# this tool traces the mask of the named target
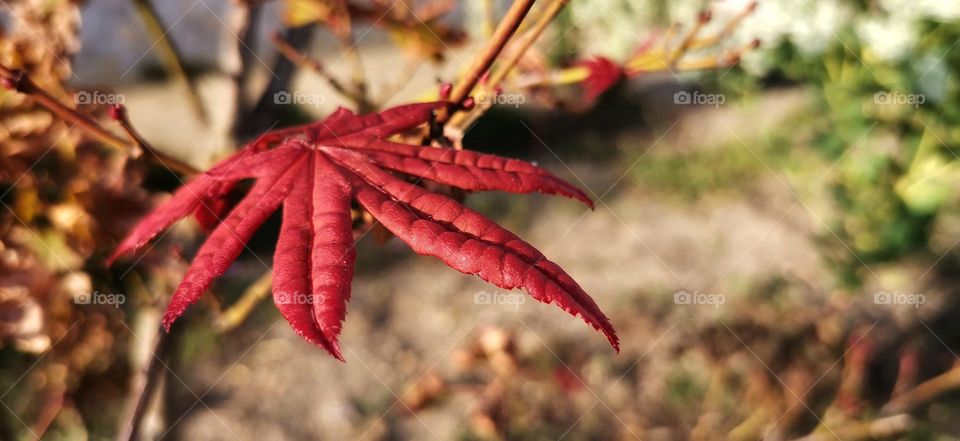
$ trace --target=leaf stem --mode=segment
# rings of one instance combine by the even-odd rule
[[[341,39],[341,44],[344,49],[343,57],[347,59],[351,67],[351,82],[353,95],[353,99],[357,107],[357,111],[361,113],[366,113],[374,110],[375,107],[368,97],[366,74],[359,51],[352,37],[348,37]]]

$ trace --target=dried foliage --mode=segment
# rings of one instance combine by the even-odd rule
[[[122,312],[111,306],[94,307],[85,304],[96,291],[93,280],[104,277],[92,263],[106,253],[100,247],[115,240],[114,232],[146,210],[148,195],[141,187],[142,170],[127,167],[126,157],[105,154],[98,143],[90,142],[78,128],[62,122],[30,97],[5,88],[0,90],[0,271],[0,344],[31,354],[42,354],[16,382],[15,376],[3,381],[6,403],[18,403],[15,412],[34,436],[42,437],[57,415],[70,415],[81,402],[68,399],[87,378],[112,367],[118,356],[117,336],[125,335]],[[11,19],[0,31],[0,64],[28,72],[32,81],[56,98],[67,102],[73,96],[64,84],[73,76],[69,59],[79,48],[79,9],[73,1],[6,1],[3,7]]]

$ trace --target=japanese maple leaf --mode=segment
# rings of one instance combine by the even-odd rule
[[[620,350],[615,330],[594,302],[571,277],[532,246],[489,219],[451,199],[405,180],[403,176],[424,179],[470,191],[497,190],[519,193],[538,192],[568,196],[593,207],[590,199],[580,190],[540,168],[526,162],[467,151],[391,142],[386,138],[429,121],[435,110],[448,104],[442,102],[399,106],[379,113],[359,116],[341,108],[322,122],[271,132],[187,183],[138,223],[109,260],[141,247],[179,219],[209,207],[223,207],[222,201],[239,180],[254,179],[251,188],[220,222],[211,223],[212,231],[200,248],[179,287],[173,295],[162,322],[168,328],[235,260],[257,228],[282,206],[282,222],[274,257],[273,299],[280,312],[298,334],[343,361],[338,341],[349,298],[355,256],[351,220],[351,201],[355,201],[417,253],[437,257],[452,268],[473,275],[504,289],[523,288],[538,301],[555,304],[601,331],[615,349]]]
[[[578,64],[584,67],[588,70],[588,75],[583,83],[585,96],[585,100],[589,103],[593,102],[604,92],[617,84],[624,75],[623,70],[618,64],[607,58],[599,56],[589,60],[582,61]]]

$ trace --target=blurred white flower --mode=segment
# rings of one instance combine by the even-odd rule
[[[929,20],[943,22],[960,20],[960,0],[877,0],[870,13],[860,13],[846,0],[759,0],[755,11],[738,26],[728,42],[731,47],[742,46],[757,38],[762,44],[760,49],[745,54],[741,61],[741,67],[754,74],[761,74],[772,67],[771,50],[783,42],[788,42],[806,57],[816,57],[834,45],[844,44],[852,48],[858,45],[854,42],[841,42],[840,37],[849,35],[846,31],[853,30],[869,54],[878,61],[893,62],[902,60],[915,49],[920,37],[919,32],[921,20]],[[656,29],[654,25],[666,26],[657,11],[663,11],[669,21],[691,25],[702,10],[712,10],[714,18],[703,30],[704,35],[721,30],[726,22],[747,8],[753,0],[590,0],[569,3],[580,34],[581,49],[588,55],[605,55],[619,60],[629,54]]]
[[[899,20],[913,21],[921,19],[928,19],[936,21],[950,21],[960,18],[960,2],[953,0],[882,0],[880,3],[881,7],[894,19]]]
[[[579,41],[583,42],[581,49],[588,55],[601,55],[616,59],[626,58],[652,33],[653,14],[654,9],[652,0],[591,0],[589,1],[572,2],[567,6],[571,9],[575,24],[579,30],[581,37]],[[546,47],[552,46],[551,41]]]
[[[924,13],[928,18],[939,21],[951,21],[960,19],[960,1],[952,0],[917,0],[916,7]]]
[[[675,1],[667,2],[668,14],[670,18],[673,22],[689,23],[693,19],[695,19],[704,8],[704,3],[706,2],[695,0],[679,0]]]
[[[858,35],[871,55],[882,61],[889,62],[896,62],[908,55],[915,45],[917,40],[917,33],[916,22],[890,16],[888,17],[870,17],[861,22],[856,29]]]
[[[755,12],[747,17],[737,29],[735,35],[735,40],[741,43],[759,38],[763,48],[773,48],[786,41],[796,47],[804,56],[817,56],[832,44],[837,42],[838,35],[848,22],[853,13],[851,9],[837,0],[764,0],[759,2]],[[741,61],[741,67],[754,74],[759,74],[771,68],[769,55],[762,49],[745,54]],[[723,7],[716,8],[719,13],[726,15],[742,10],[749,4],[750,0],[722,1]]]
[[[777,45],[788,35],[792,22],[798,18],[789,8],[789,3],[772,1],[766,1],[759,3],[754,13],[747,17],[738,29],[737,33],[752,38],[759,38],[765,46],[771,47]]]
[[[837,41],[840,30],[848,22],[852,12],[848,7],[834,0],[828,1],[822,0],[817,2],[803,1],[792,2],[794,15],[790,29],[790,34],[792,42],[804,55],[809,56],[820,54],[831,44]]]

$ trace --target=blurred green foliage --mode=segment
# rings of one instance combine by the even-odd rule
[[[829,230],[843,242],[844,253],[827,253],[847,283],[857,284],[864,266],[877,262],[893,261],[916,253],[930,252],[929,242],[937,217],[960,208],[954,190],[960,181],[960,91],[956,74],[960,69],[960,53],[952,48],[960,38],[960,24],[925,22],[923,26],[924,36],[910,57],[894,64],[875,59],[850,29],[843,32],[826,52],[816,58],[804,57],[786,40],[769,53],[775,69],[758,78],[739,70],[714,81],[712,86],[738,94],[772,83],[804,84],[812,87],[818,94],[808,127],[813,131],[813,147],[829,165],[826,176],[837,212],[827,221]],[[721,169],[734,168],[741,162],[735,154],[713,164],[727,163]]]

